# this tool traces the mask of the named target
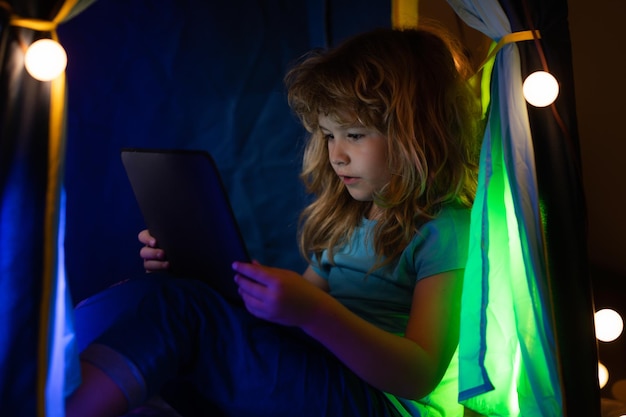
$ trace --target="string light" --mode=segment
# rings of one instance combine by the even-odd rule
[[[29,74],[34,78],[41,81],[50,81],[58,77],[65,70],[67,63],[67,55],[63,47],[57,42],[51,39],[40,39],[31,44],[27,50],[24,59],[25,66]]]
[[[600,388],[602,388],[607,384],[609,377],[609,373],[607,368],[600,362],[598,362],[598,379]]]
[[[527,77],[523,84],[523,93],[526,100],[532,105],[538,107],[546,107],[553,103],[556,99],[559,93],[559,86],[556,78],[546,71],[536,71]]]
[[[624,326],[623,320],[619,313],[614,310],[607,308],[596,311],[594,316],[596,336],[599,341],[606,342],[611,342],[617,339],[622,333]]]

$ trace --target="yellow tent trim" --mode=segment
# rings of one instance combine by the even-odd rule
[[[418,0],[392,0],[391,11],[392,28],[413,28],[417,27],[418,21]]]

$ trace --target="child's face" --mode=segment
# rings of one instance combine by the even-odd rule
[[[327,142],[330,163],[352,197],[359,201],[372,201],[374,193],[381,190],[390,180],[391,176],[387,159],[387,138],[376,130],[364,126],[358,123],[348,124],[341,123],[329,116],[320,115],[319,120],[320,129]]]

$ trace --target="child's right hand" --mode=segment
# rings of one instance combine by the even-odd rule
[[[138,240],[145,245],[140,251],[140,256],[143,260],[144,266],[146,272],[154,272],[163,271],[169,269],[169,262],[166,260],[165,253],[162,249],[158,248],[156,239],[155,239],[146,228],[138,234]]]

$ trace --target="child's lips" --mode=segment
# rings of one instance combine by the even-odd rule
[[[350,185],[355,183],[360,179],[357,177],[348,176],[344,175],[340,175],[340,177],[342,181],[345,185]]]

